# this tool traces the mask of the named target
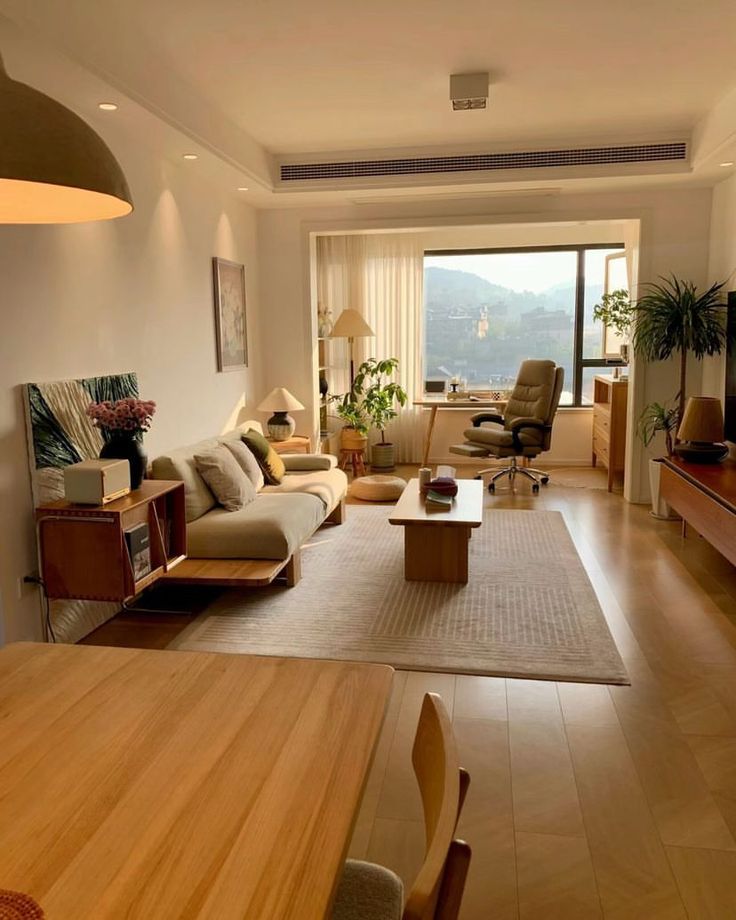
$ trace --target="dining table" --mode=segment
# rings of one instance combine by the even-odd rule
[[[328,919],[391,691],[393,670],[385,665],[284,657],[16,642],[0,649],[0,889],[32,897],[47,920],[298,920]]]

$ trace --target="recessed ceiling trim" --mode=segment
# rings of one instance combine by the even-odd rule
[[[672,142],[528,151],[387,159],[326,162],[281,163],[280,176],[282,182],[426,174],[493,171],[516,169],[574,167],[681,161],[686,161],[688,156],[687,142]]]

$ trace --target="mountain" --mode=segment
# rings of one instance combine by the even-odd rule
[[[519,292],[491,282],[471,272],[430,266],[425,268],[425,304],[435,313],[448,314],[460,308],[476,309],[482,306],[495,307],[503,307],[511,315],[519,315],[534,309],[559,310],[574,314],[575,298],[575,285],[565,282],[556,284],[538,293],[527,291]],[[598,284],[586,285],[586,299],[588,303],[596,303],[600,298],[603,288]]]

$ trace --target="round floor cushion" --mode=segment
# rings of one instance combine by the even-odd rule
[[[384,475],[370,475],[356,478],[350,488],[350,496],[366,501],[390,501],[398,499],[404,490],[407,484],[405,480],[399,477]]]

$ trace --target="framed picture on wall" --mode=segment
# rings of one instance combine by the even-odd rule
[[[213,264],[214,298],[215,308],[218,372],[224,372],[246,368],[248,363],[245,281],[244,265],[214,257]]]

